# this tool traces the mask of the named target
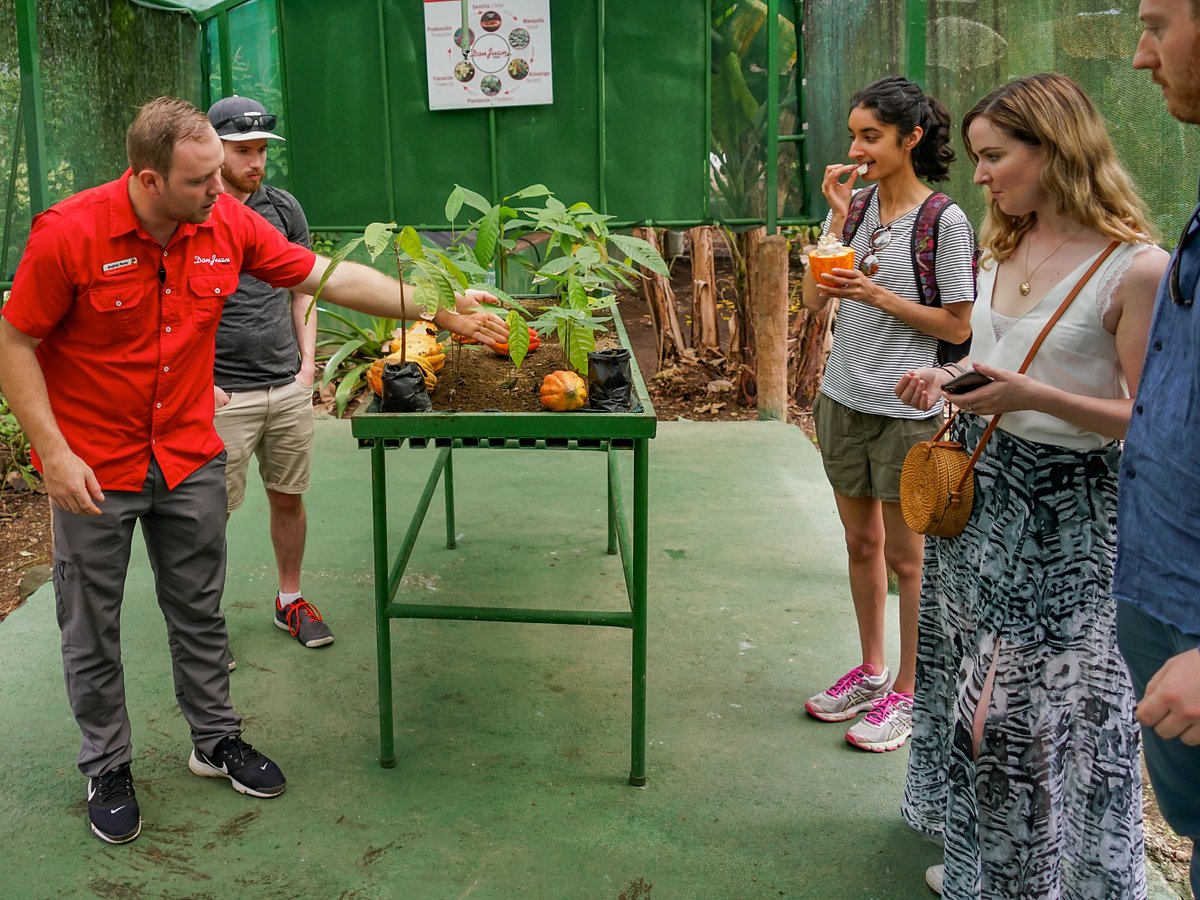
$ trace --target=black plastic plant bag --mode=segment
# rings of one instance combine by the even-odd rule
[[[632,383],[629,350],[621,348],[588,353],[588,407],[593,410],[613,412],[625,412],[631,410]]]
[[[432,405],[425,388],[424,373],[416,363],[385,363],[382,374],[382,387],[381,412],[423,412],[432,410]]]

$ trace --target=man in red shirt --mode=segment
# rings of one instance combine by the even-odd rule
[[[119,618],[134,523],[140,521],[168,631],[177,699],[194,742],[188,768],[197,775],[228,778],[236,791],[258,797],[278,797],[287,784],[278,766],[244,741],[229,695],[228,638],[220,603],[225,577],[225,453],[213,426],[213,371],[215,335],[223,304],[243,270],[273,285],[314,294],[329,261],[285,239],[261,217],[223,192],[220,174],[224,147],[204,113],[182,100],[161,97],[143,106],[126,134],[130,169],[119,179],[70,197],[36,218],[7,303],[0,314],[0,387],[30,441],[52,503],[55,550],[54,578],[68,696],[83,738],[77,764],[88,780],[89,821],[96,835],[112,844],[131,841],[140,833],[141,819],[130,770],[132,750],[121,663]],[[342,264],[322,291],[329,300],[375,315],[416,318],[421,312],[396,281],[367,267]],[[438,311],[438,324],[491,345],[507,337],[505,324],[470,297],[458,297],[458,312]]]

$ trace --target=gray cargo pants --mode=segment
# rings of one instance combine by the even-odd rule
[[[169,491],[159,465],[153,459],[141,491],[106,491],[100,517],[54,511],[54,584],[68,698],[83,737],[77,763],[84,776],[95,777],[131,761],[132,749],[121,656],[120,617],[134,524],[139,518],[155,580],[158,603],[166,621],[176,695],[196,747],[208,755],[223,737],[240,733],[240,718],[229,701],[228,634],[220,606],[226,568],[226,521],[225,456],[223,452]]]

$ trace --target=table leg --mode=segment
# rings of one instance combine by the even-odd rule
[[[617,528],[617,512],[616,493],[618,486],[614,480],[620,476],[614,461],[616,452],[610,445],[607,451],[608,463],[607,470],[608,474],[607,481],[608,492],[607,515],[608,539],[607,554],[616,555],[619,551]]]
[[[446,458],[442,476],[444,491],[446,527],[446,549],[456,549],[456,535],[454,511],[453,464],[453,448],[447,448]]]
[[[374,592],[377,640],[377,666],[379,701],[380,765],[389,769],[396,766],[394,743],[390,620],[387,614],[389,578],[389,566],[387,532],[387,505],[385,452],[383,438],[376,438],[371,446]]]
[[[632,638],[631,768],[629,783],[640,787],[646,784],[647,614],[648,595],[647,586],[648,560],[648,491],[649,439],[636,439],[634,443],[633,574],[633,610],[634,624]]]

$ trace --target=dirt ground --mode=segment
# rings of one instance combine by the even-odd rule
[[[49,577],[49,557],[51,544],[48,500],[43,493],[27,491],[19,492],[6,488],[0,492],[0,621],[4,618]]]
[[[756,420],[757,409],[737,405],[730,373],[719,364],[703,363],[686,364],[658,372],[657,343],[647,304],[638,293],[624,292],[618,302],[633,351],[660,422],[683,418],[698,421]],[[25,600],[26,596],[48,579],[51,544],[48,498],[38,492],[17,492],[0,490],[0,621]],[[508,383],[512,405],[505,404],[505,409],[524,409],[535,402],[542,375],[563,366],[554,349],[548,346],[531,353],[517,375],[505,359],[473,347],[478,364],[485,367],[490,381]],[[1146,777],[1146,853],[1182,897],[1188,896],[1188,866],[1191,850],[1190,841],[1175,834],[1162,820]],[[688,261],[683,257],[674,263],[672,282],[685,335],[690,327],[691,282]],[[434,408],[473,408],[464,393],[466,380],[454,379],[454,348],[450,350],[444,375],[448,380],[437,389],[447,405]],[[734,289],[728,257],[717,257],[717,296],[722,316],[723,346]],[[810,410],[792,407],[788,420],[802,428],[811,440],[813,435]]]

